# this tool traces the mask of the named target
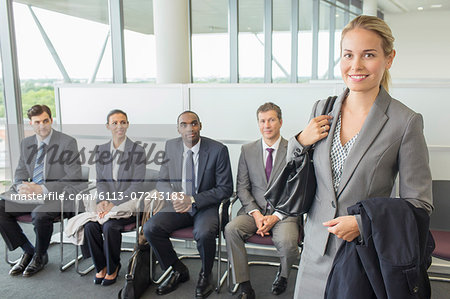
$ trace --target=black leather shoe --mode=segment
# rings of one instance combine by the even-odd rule
[[[213,286],[210,282],[210,275],[205,275],[202,271],[199,275],[199,279],[195,290],[196,298],[205,298],[211,294],[213,290]]]
[[[254,299],[256,298],[255,293],[253,289],[252,289],[248,292],[243,291],[239,294],[238,299]]]
[[[156,290],[157,295],[163,295],[169,293],[173,291],[178,287],[179,283],[185,282],[189,280],[189,272],[187,268],[185,270],[181,272],[173,270],[170,273],[168,277],[160,284]]]
[[[25,277],[29,277],[35,274],[44,268],[44,267],[48,262],[48,254],[46,253],[43,255],[37,254],[35,253],[30,263],[25,269],[23,273],[24,278]]]
[[[281,276],[280,269],[277,273],[276,277],[272,285],[272,294],[277,295],[281,294],[281,293],[285,292],[287,285],[287,280],[286,278]]]
[[[9,275],[14,276],[22,274],[23,272],[30,262],[32,260],[33,256],[32,254],[24,253],[23,253],[19,261],[10,269],[9,274]]]

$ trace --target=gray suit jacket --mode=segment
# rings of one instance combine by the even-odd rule
[[[332,112],[333,122],[330,130],[331,134],[325,139],[318,142],[314,153],[314,161],[317,183],[317,188],[314,202],[308,214],[308,220],[305,226],[305,246],[311,246],[325,254],[330,234],[322,223],[339,216],[347,215],[347,208],[362,200],[378,197],[389,197],[398,173],[400,197],[407,200],[417,207],[425,209],[430,214],[432,209],[431,175],[428,163],[428,151],[423,132],[423,120],[421,115],[413,111],[398,101],[394,99],[381,87],[380,91],[346,160],[338,190],[335,195],[332,180],[330,153],[333,136],[343,100],[348,92],[347,90],[337,98]],[[290,140],[288,148],[288,156],[297,155],[304,149],[294,137]],[[317,117],[322,111],[325,101],[318,101],[314,106],[311,117]]]
[[[119,199],[111,201],[116,205],[118,205],[131,199],[139,198],[139,192],[143,191],[141,187],[144,180],[146,169],[145,151],[143,147],[131,140],[127,137],[125,142],[124,153],[119,159],[119,167],[117,181],[113,181],[112,170],[111,141],[98,147],[96,151],[96,172],[97,190],[98,194],[103,193],[105,199]],[[97,200],[101,200],[100,195]]]
[[[79,159],[77,143],[74,138],[63,133],[57,131],[53,129],[52,135],[48,145],[46,147],[44,185],[50,192],[62,192],[66,186],[79,184],[81,179],[81,168]],[[38,150],[37,139],[36,135],[25,138],[21,143],[19,162],[14,175],[14,185],[19,185],[24,181],[32,181],[34,168]]]
[[[263,148],[261,138],[255,141],[244,145],[241,148],[241,154],[239,159],[237,179],[237,194],[243,206],[237,214],[244,214],[256,209],[260,211],[262,214],[266,214],[267,210],[267,202],[263,195],[267,189],[279,175],[285,165],[287,148],[288,142],[282,137],[280,143],[271,174],[268,182],[265,174]]]
[[[197,186],[197,194],[193,195],[195,202],[193,211],[206,208],[216,207],[220,204],[221,200],[231,196],[233,191],[233,184],[228,150],[226,146],[219,142],[202,136],[200,145],[199,154]],[[166,141],[165,149],[165,159],[169,160],[161,166],[157,190],[161,192],[182,192],[183,144],[181,137]]]

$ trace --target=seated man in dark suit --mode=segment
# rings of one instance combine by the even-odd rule
[[[19,164],[16,169],[12,188],[21,195],[33,197],[57,196],[62,193],[66,186],[80,184],[81,170],[76,139],[51,128],[53,121],[49,107],[45,105],[35,105],[29,109],[27,114],[36,134],[22,140],[21,144]],[[9,250],[14,250],[18,247],[22,248],[24,252],[18,263],[11,268],[9,275],[16,275],[31,276],[41,270],[48,262],[47,251],[53,230],[54,219],[60,216],[60,200],[51,200],[41,204],[26,204],[9,201],[0,200],[0,232]],[[36,236],[35,248],[25,235],[16,220],[17,216],[28,214],[30,210]]]
[[[239,283],[241,288],[239,298],[255,298],[255,293],[251,286],[247,256],[245,248],[245,240],[256,234],[266,236],[271,232],[273,242],[280,258],[280,267],[272,287],[272,293],[277,296],[286,290],[287,280],[291,267],[299,255],[298,244],[299,227],[298,229],[298,217],[287,217],[273,210],[267,203],[264,197],[267,188],[273,184],[285,165],[288,142],[281,136],[280,131],[282,124],[282,118],[281,109],[275,104],[268,102],[259,107],[256,114],[258,123],[262,138],[242,146],[238,167],[237,182],[237,195],[242,204],[237,217],[227,224],[225,232],[228,256],[231,260],[235,283]]]
[[[169,239],[170,234],[174,231],[183,227],[194,226],[194,235],[202,262],[202,266],[196,289],[196,298],[205,298],[212,292],[211,275],[216,247],[215,238],[218,232],[218,207],[222,199],[232,196],[233,187],[231,169],[227,147],[217,141],[204,137],[200,137],[200,132],[202,125],[197,114],[190,111],[186,111],[179,115],[177,122],[178,131],[182,137],[166,141],[165,157],[168,161],[161,166],[159,181],[157,185],[158,191],[170,194],[175,212],[160,212],[151,218],[144,226],[144,233],[163,269],[174,268],[167,279],[159,285],[156,291],[158,295],[166,294],[176,289],[179,283],[189,280],[189,272],[187,268],[178,258]]]

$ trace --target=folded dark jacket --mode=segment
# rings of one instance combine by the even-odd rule
[[[362,243],[355,242],[344,242],[337,252],[327,283],[325,298],[393,298],[397,299],[408,298],[430,298],[431,290],[427,270],[431,263],[431,254],[434,249],[434,241],[429,231],[429,217],[426,211],[415,207],[403,199],[397,198],[375,198],[360,202],[348,208],[348,214],[353,215],[360,214],[363,225]]]

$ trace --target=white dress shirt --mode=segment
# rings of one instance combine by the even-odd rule
[[[119,162],[122,155],[123,155],[126,141],[126,136],[125,138],[117,148],[114,147],[114,143],[112,139],[111,142],[111,146],[110,148],[112,160],[112,176],[113,180],[117,181],[119,168],[120,168],[120,164]]]
[[[263,161],[264,169],[265,169],[269,152],[268,153],[267,148],[271,148],[273,149],[272,156],[272,163],[274,164],[278,150],[281,140],[281,134],[278,139],[272,146],[268,146],[265,142],[264,139],[260,139],[262,140],[263,156]],[[277,216],[280,220],[282,220],[287,217],[278,212],[274,212],[273,215]],[[250,216],[254,211],[258,211],[255,209],[248,212]],[[272,166],[272,172],[273,170],[273,164]]]
[[[268,148],[272,148],[273,149],[272,156],[272,160],[273,164],[274,164],[278,150],[281,140],[281,135],[276,142],[271,146],[268,146],[265,142],[263,138],[262,141],[263,153],[263,157],[264,169],[266,166],[267,158],[269,153],[267,150]]]

